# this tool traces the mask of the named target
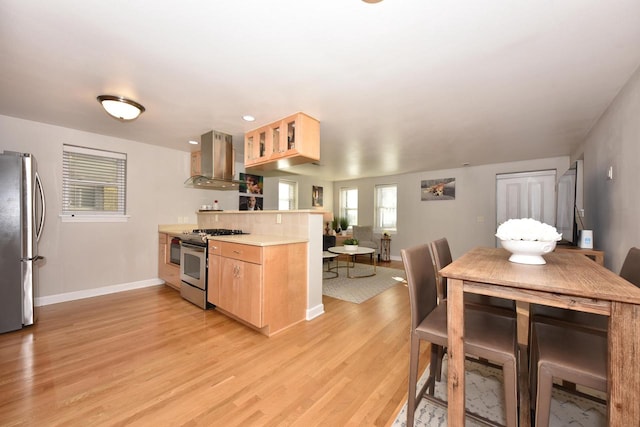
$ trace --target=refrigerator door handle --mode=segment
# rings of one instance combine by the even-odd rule
[[[39,174],[36,171],[35,178],[39,192],[40,198],[42,205],[42,210],[38,228],[36,232],[36,240],[38,243],[42,234],[44,223],[46,210],[46,206],[44,192],[40,178]]]
[[[26,257],[22,258],[20,258],[20,261],[26,262],[27,261],[31,261],[35,262],[39,260],[44,260],[45,258],[45,257],[38,255],[37,256],[30,258]]]

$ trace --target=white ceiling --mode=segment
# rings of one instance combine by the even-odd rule
[[[237,151],[241,151],[244,132],[301,110],[321,121],[321,164],[295,170],[333,180],[458,167],[467,162],[474,165],[571,154],[640,64],[640,1],[565,0],[519,1],[386,0],[375,5],[356,0],[179,0],[62,0],[48,1],[0,0],[0,114],[190,151],[187,141],[211,129],[232,133]],[[129,97],[145,105],[147,111],[133,123],[122,123],[106,115],[95,98],[102,93]],[[256,116],[254,124],[241,121],[244,113]]]

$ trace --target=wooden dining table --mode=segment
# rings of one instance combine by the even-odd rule
[[[532,303],[570,309],[609,316],[608,339],[608,426],[638,426],[640,422],[640,289],[609,270],[581,254],[552,252],[544,256],[546,265],[529,265],[513,263],[508,260],[510,253],[501,248],[477,247],[440,270],[440,274],[448,279],[448,426],[463,426],[465,421],[464,320],[464,293],[473,293],[515,300],[517,305],[518,329],[518,341],[520,345],[520,426],[530,426],[530,410],[526,352],[528,328],[528,305]]]

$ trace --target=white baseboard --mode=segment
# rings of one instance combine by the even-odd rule
[[[313,319],[323,314],[324,314],[324,304],[320,304],[316,306],[309,309],[307,309],[306,320],[308,321]]]
[[[41,297],[36,297],[34,300],[34,306],[42,306],[81,299],[104,295],[125,291],[143,288],[162,284],[166,283],[162,279],[157,278],[120,284],[91,289]]]

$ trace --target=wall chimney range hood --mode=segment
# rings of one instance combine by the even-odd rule
[[[238,190],[241,181],[234,180],[235,170],[235,153],[233,149],[232,136],[218,131],[209,131],[201,136],[201,175],[195,175],[186,180],[184,184],[187,186],[197,188],[223,190]]]

